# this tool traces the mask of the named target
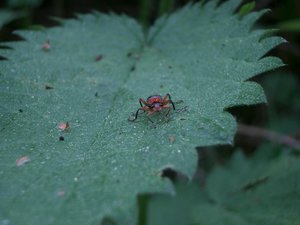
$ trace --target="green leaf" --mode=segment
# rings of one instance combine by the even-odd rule
[[[21,16],[21,14],[20,13],[12,12],[14,11],[3,9],[5,10],[0,10],[0,28],[1,30],[3,26],[8,23],[17,18]]]
[[[250,2],[246,4],[243,5],[239,11],[239,14],[241,17],[246,15],[252,11],[255,7],[255,1],[251,1],[253,2]]]
[[[191,176],[197,163],[194,146],[231,143],[236,129],[236,123],[233,117],[223,109],[240,104],[254,104],[264,102],[265,98],[262,88],[254,82],[245,81],[253,76],[282,65],[280,59],[262,56],[284,40],[277,37],[263,38],[264,30],[252,30],[253,23],[264,13],[252,13],[240,19],[233,13],[241,1],[228,1],[215,9],[216,0],[203,5],[199,4],[188,5],[171,16],[159,19],[149,32],[148,36],[144,38],[141,26],[129,17],[96,13],[89,15],[79,15],[77,19],[62,21],[62,26],[48,29],[42,32],[34,31],[23,31],[18,33],[27,41],[11,43],[12,49],[2,50],[2,55],[11,60],[0,62],[0,84],[1,170],[2,182],[1,217],[15,224],[40,224],[40,220],[47,224],[97,224],[105,216],[111,216],[125,224],[133,224],[136,218],[135,196],[139,193],[173,191],[170,183],[160,178],[159,173],[167,164]],[[159,114],[152,117],[153,125],[144,113],[134,122],[129,122],[128,117],[140,107],[138,99],[154,94],[170,93],[177,109],[170,112],[169,118]],[[26,155],[31,161],[17,168],[14,160]],[[70,130],[62,132],[57,128],[58,124],[67,120],[70,124]],[[45,43],[48,49],[42,49]]]
[[[179,188],[175,196],[160,196],[156,195],[152,196],[148,202],[147,209],[147,225],[160,225],[164,224],[181,225],[189,224],[198,225],[213,225],[217,224],[228,225],[236,224],[243,225],[277,224],[286,225],[298,225],[300,218],[299,212],[300,208],[300,162],[299,158],[289,155],[285,151],[278,155],[274,155],[275,150],[268,147],[264,147],[257,152],[253,158],[247,159],[242,153],[237,152],[226,166],[218,166],[208,177],[207,184],[204,190],[194,184]]]

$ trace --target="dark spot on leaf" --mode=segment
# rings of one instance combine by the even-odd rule
[[[161,85],[160,84],[160,88],[163,88],[165,86]]]
[[[95,95],[95,97],[98,97],[98,92],[96,92]]]
[[[60,136],[59,139],[59,141],[64,141],[64,137],[62,136]]]
[[[185,101],[181,100],[179,100],[174,103],[178,104],[183,103]]]
[[[23,109],[21,109],[17,110],[21,113],[23,112]]]
[[[131,57],[132,56],[132,52],[128,52],[130,53],[127,53],[127,57]]]
[[[169,65],[168,68],[171,69],[172,69],[172,66]]]
[[[45,89],[48,90],[54,89],[54,87],[47,85],[45,85]]]
[[[131,71],[135,71],[135,66],[132,66],[130,70]]]
[[[95,61],[99,61],[103,59],[103,55],[98,55],[95,57]]]

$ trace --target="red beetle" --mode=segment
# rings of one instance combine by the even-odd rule
[[[168,109],[166,116],[168,116],[171,106],[169,105],[170,103],[175,111],[175,106],[171,98],[170,94],[166,94],[163,99],[161,95],[153,95],[148,97],[146,101],[140,97],[139,102],[141,106],[137,111],[134,119],[129,119],[130,121],[134,121],[137,119],[139,111],[141,111],[148,112],[147,116],[150,121],[153,122],[149,117],[150,116],[154,113],[157,112],[163,111],[164,109]]]

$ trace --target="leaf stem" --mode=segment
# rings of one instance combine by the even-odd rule
[[[298,140],[294,138],[287,135],[282,134],[272,131],[268,130],[258,127],[241,124],[239,124],[237,133],[247,136],[258,138],[262,138],[270,141],[276,143],[284,145],[300,150],[300,140]]]

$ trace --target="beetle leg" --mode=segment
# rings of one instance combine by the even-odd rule
[[[149,106],[149,104],[145,100],[141,98],[139,99],[139,103],[140,103],[141,107],[145,107],[143,105],[144,104],[145,106]],[[144,103],[142,104],[142,103]]]
[[[171,97],[169,93],[167,93],[164,98],[162,104],[165,105],[169,103],[171,103],[173,107],[174,111],[175,110],[175,106],[174,103],[171,99]]]
[[[169,99],[170,100],[165,100],[167,101],[163,102],[163,106],[169,103],[172,104],[173,109],[175,110],[175,105],[173,101]]]
[[[137,110],[135,116],[135,118],[134,119],[130,119],[128,118],[129,121],[135,121],[137,119],[139,112],[140,111],[144,111],[144,112],[149,110],[150,109],[146,106],[147,107],[142,107]]]
[[[175,106],[173,101],[170,99],[169,98],[168,103],[171,103],[173,107],[174,111],[175,110]]]
[[[167,117],[170,111],[170,106],[166,105],[165,105],[161,107],[165,108],[169,109],[168,110],[166,114],[164,115]]]
[[[152,115],[155,111],[153,110],[149,110],[149,111],[147,115],[148,117]]]
[[[154,113],[156,112],[150,108],[148,108],[148,112],[149,111],[147,115],[147,118],[153,123],[154,123],[153,120],[151,120],[150,116]]]
[[[167,99],[171,100],[171,97],[169,93],[167,93],[165,97],[165,99],[169,98]]]
[[[171,99],[169,94],[166,94],[163,99],[162,103],[166,103],[168,98]]]
[[[128,120],[133,122],[134,121],[137,119],[138,115],[138,114],[141,109],[139,108],[136,112],[135,117],[132,119],[128,118]]]

